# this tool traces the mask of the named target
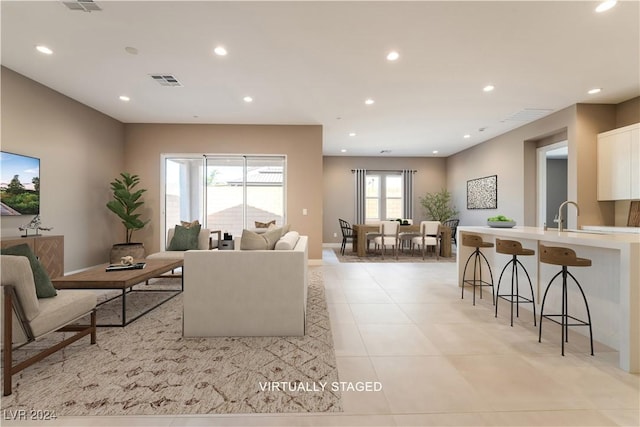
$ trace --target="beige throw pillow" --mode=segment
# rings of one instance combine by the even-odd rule
[[[272,220],[270,221],[265,223],[257,221],[255,221],[255,228],[267,228],[271,225],[275,225],[276,224],[276,220]]]
[[[200,225],[199,220],[194,220],[190,222],[185,221],[181,221],[181,223],[180,225],[185,228],[188,229],[194,226]]]
[[[282,230],[281,228],[277,228],[268,231],[262,234],[267,243],[267,249],[272,250],[274,249],[277,242],[281,237],[282,235]]]
[[[241,239],[240,250],[264,250],[268,249],[268,244],[266,239],[262,235],[245,229],[242,233]]]

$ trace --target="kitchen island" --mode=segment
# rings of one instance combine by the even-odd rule
[[[619,367],[627,372],[640,373],[640,235],[620,233],[597,233],[584,230],[569,230],[561,232],[534,227],[492,228],[485,226],[470,227],[459,226],[457,242],[462,242],[462,234],[468,233],[482,236],[483,240],[495,243],[496,238],[516,240],[521,242],[523,247],[536,250],[535,256],[519,257],[529,273],[533,284],[538,314],[543,292],[552,277],[559,271],[561,267],[538,262],[539,245],[568,247],[576,251],[578,257],[592,259],[592,267],[570,268],[571,272],[581,284],[587,297],[591,314],[594,340],[602,343],[619,351]],[[496,287],[501,270],[511,257],[496,253],[494,248],[482,249],[492,267]],[[580,318],[586,318],[581,298],[575,285],[570,282],[568,287],[569,297],[569,312]],[[560,287],[554,283],[547,299],[544,312],[559,312],[561,298]],[[461,284],[465,262],[474,248],[460,246],[457,251],[458,277]],[[588,328],[570,328],[571,332],[588,333]],[[473,275],[473,268],[468,268],[466,280]],[[489,278],[488,271],[483,269],[483,277]]]

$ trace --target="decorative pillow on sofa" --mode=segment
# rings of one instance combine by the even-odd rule
[[[182,226],[188,229],[195,226],[199,226],[200,225],[199,220],[198,221],[197,219],[190,222],[185,221],[181,221],[181,226]]]
[[[24,256],[28,258],[32,269],[36,290],[36,294],[38,298],[47,298],[56,296],[57,292],[44,268],[31,249],[27,244],[21,244],[19,245],[1,249],[0,254],[5,255]]]
[[[183,251],[195,249],[198,249],[198,239],[201,228],[200,224],[190,225],[188,228],[180,225],[176,225],[175,228],[173,237],[167,249],[169,251]]]
[[[293,250],[297,243],[299,239],[299,233],[296,231],[290,231],[281,237],[276,244],[274,250]]]
[[[260,234],[246,229],[242,232],[240,247],[241,250],[273,250],[275,246],[282,234],[282,228],[275,228],[277,229],[270,230]]]
[[[263,238],[267,241],[267,249],[272,250],[274,249],[277,242],[281,237],[282,235],[282,228],[273,228],[275,229],[271,229],[266,232],[262,234]]]
[[[263,222],[255,221],[255,228],[269,228],[270,225],[274,225],[276,224],[276,220],[271,220],[271,221],[264,223]]]
[[[266,240],[262,235],[245,229],[242,233],[240,247],[241,250],[265,250],[268,248],[268,244]]]

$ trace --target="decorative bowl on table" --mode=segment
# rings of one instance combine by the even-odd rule
[[[503,215],[499,215],[492,217],[487,218],[487,226],[494,228],[511,228],[515,226],[516,222],[509,218]]]
[[[516,225],[516,221],[487,221],[487,225],[490,227],[495,228],[512,228]]]

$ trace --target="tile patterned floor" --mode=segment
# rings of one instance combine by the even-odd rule
[[[325,249],[322,268],[334,336],[340,381],[379,381],[383,388],[380,392],[343,391],[344,413],[323,415],[268,415],[63,418],[46,424],[52,426],[301,426],[441,426],[445,425],[488,426],[571,426],[640,425],[640,376],[628,374],[617,368],[617,352],[597,343],[595,357],[588,354],[588,340],[572,333],[565,358],[560,356],[558,329],[546,325],[542,343],[538,343],[530,311],[523,311],[512,329],[509,325],[507,304],[502,305],[498,318],[494,318],[490,297],[483,299],[473,308],[469,299],[461,300],[456,281],[455,263],[395,264],[338,263],[332,249]],[[2,425],[29,425],[4,421]]]

